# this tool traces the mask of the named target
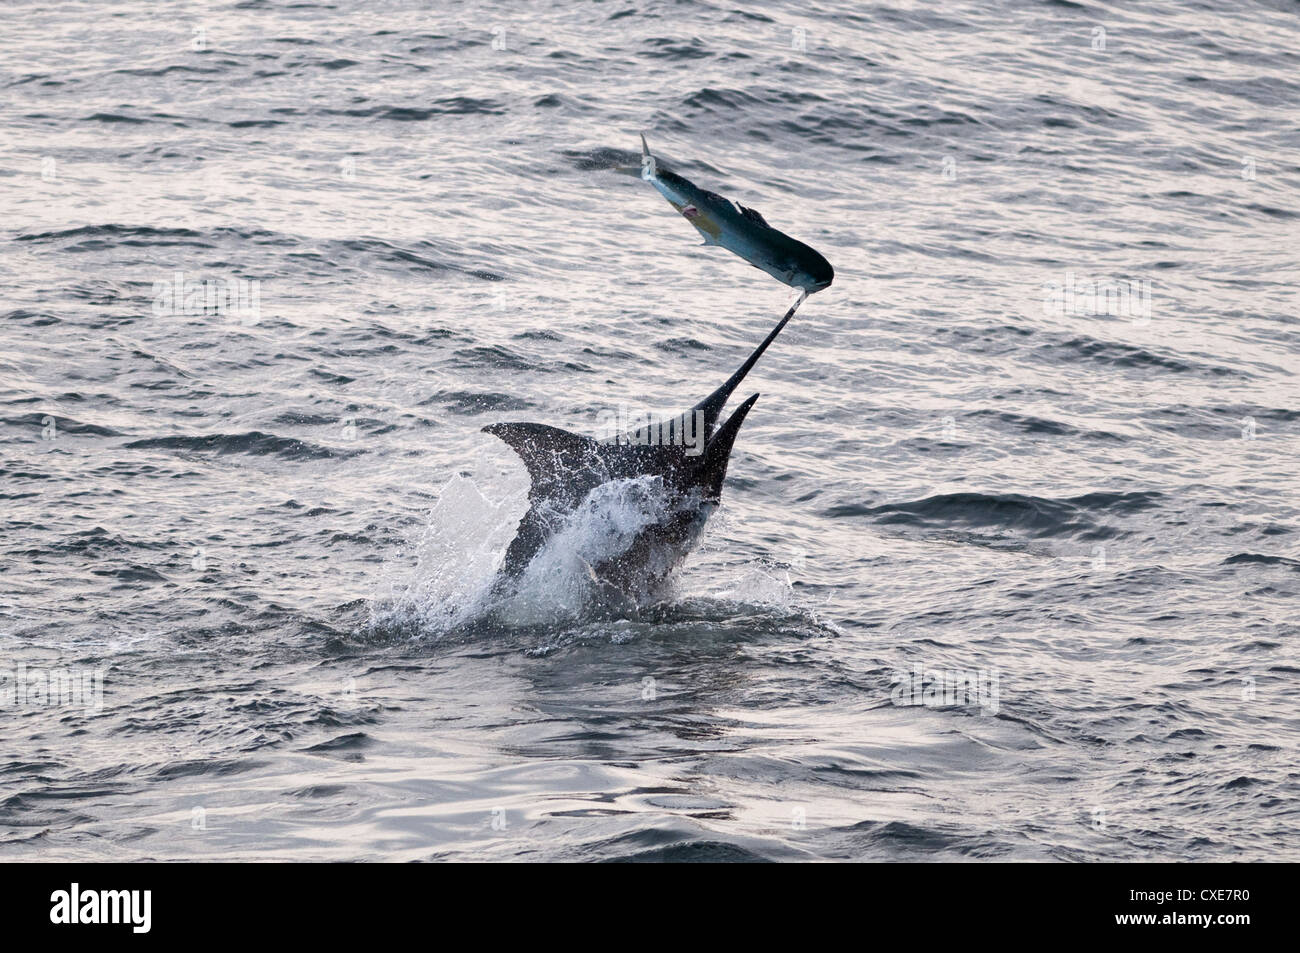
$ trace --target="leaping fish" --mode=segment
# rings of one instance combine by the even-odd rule
[[[644,135],[641,135],[642,153],[641,177],[653,185],[682,216],[701,233],[705,245],[721,246],[791,287],[802,289],[805,296],[824,289],[833,282],[834,272],[829,262],[816,250],[770,226],[758,211],[732,202],[721,195],[698,187],[682,176],[663,167],[649,151]]]
[[[595,490],[611,482],[645,477],[658,478],[663,496],[655,516],[620,553],[587,570],[595,582],[636,597],[656,591],[693,547],[710,515],[718,505],[736,435],[760,395],[751,395],[724,421],[721,414],[730,397],[795,313],[797,301],[732,376],[688,411],[671,420],[602,441],[541,423],[505,422],[482,428],[503,441],[520,457],[530,475],[529,506],[504,557],[497,584],[501,586],[522,575],[535,556]]]

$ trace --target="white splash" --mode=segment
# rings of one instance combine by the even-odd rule
[[[386,593],[377,596],[371,607],[371,625],[382,627],[411,627],[421,632],[440,633],[471,622],[483,614],[502,554],[513,536],[520,514],[519,502],[511,497],[496,503],[489,500],[470,477],[456,475],[441,490],[423,531],[414,548],[415,566],[406,570],[391,569]]]
[[[390,569],[388,587],[371,604],[371,627],[389,630],[408,630],[418,636],[436,636],[492,616],[494,621],[510,626],[560,623],[580,618],[596,601],[608,601],[612,593],[597,580],[593,567],[626,552],[642,529],[663,519],[671,504],[657,476],[615,481],[596,488],[540,549],[521,576],[506,588],[497,589],[497,573],[525,508],[524,489],[516,483],[499,503],[488,499],[473,478],[456,475],[443,488],[414,549],[415,566]],[[657,554],[657,569],[666,570],[677,554]]]
[[[609,482],[595,489],[540,549],[499,609],[502,619],[513,625],[556,623],[577,617],[594,602],[608,600],[612,593],[598,581],[594,567],[627,552],[641,530],[662,520],[673,505],[659,477],[643,477]],[[656,553],[656,562],[649,567],[656,575],[664,574],[679,553]],[[652,596],[647,592],[625,594],[629,603]]]

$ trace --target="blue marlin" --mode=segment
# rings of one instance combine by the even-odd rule
[[[834,272],[829,262],[816,250],[770,226],[758,211],[732,202],[721,195],[698,187],[682,176],[663,167],[650,152],[643,134],[641,177],[652,184],[667,200],[704,238],[703,244],[721,246],[785,284],[811,294],[824,289],[833,282]]]
[[[635,597],[654,594],[694,545],[711,513],[717,508],[736,435],[760,395],[751,395],[724,421],[721,414],[730,397],[785,326],[806,296],[801,293],[796,302],[732,376],[688,411],[665,423],[600,440],[540,423],[511,422],[492,424],[481,429],[505,442],[523,462],[530,476],[529,506],[506,553],[498,578],[498,587],[520,576],[546,543],[598,489],[610,483],[648,478],[658,485],[656,515],[621,552],[588,569],[591,578],[603,588]]]

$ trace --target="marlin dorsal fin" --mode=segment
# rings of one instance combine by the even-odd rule
[[[743,217],[758,224],[771,228],[764,218],[759,212],[755,210],[736,203]]]

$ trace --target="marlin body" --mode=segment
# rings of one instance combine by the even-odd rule
[[[703,237],[705,245],[716,245],[725,248],[783,283],[812,294],[829,286],[833,282],[834,272],[828,261],[814,249],[770,226],[758,211],[736,204],[716,193],[698,187],[684,177],[665,168],[650,153],[643,135],[641,177],[652,184],[667,200]]]
[[[594,581],[631,597],[653,594],[690,550],[719,501],[736,435],[759,395],[748,397],[724,422],[718,423],[729,397],[797,310],[797,302],[735,373],[724,384],[682,416],[661,425],[656,434],[645,428],[602,441],[539,423],[497,423],[482,429],[507,443],[521,459],[530,474],[529,506],[506,553],[497,585],[518,578],[569,517],[602,488],[618,481],[646,479],[657,488],[653,517],[619,553],[587,567]],[[690,442],[672,439],[672,433],[694,435]]]

